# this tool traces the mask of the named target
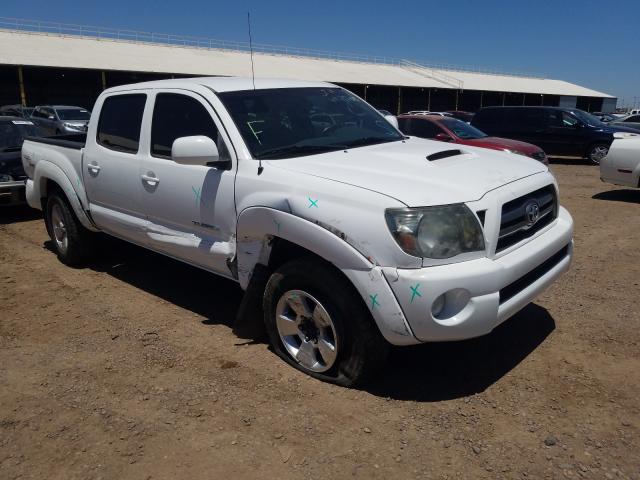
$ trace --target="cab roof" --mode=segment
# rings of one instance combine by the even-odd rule
[[[179,88],[191,88],[195,85],[203,86],[209,88],[215,92],[224,92],[250,90],[254,90],[254,80],[250,77],[193,77],[189,78],[173,79],[144,82],[114,87],[105,90],[106,93],[136,89]],[[282,88],[305,88],[314,87],[318,88],[327,87],[332,87],[337,88],[337,86],[329,83],[324,82],[269,78],[255,78],[255,90]]]

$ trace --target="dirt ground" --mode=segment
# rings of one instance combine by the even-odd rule
[[[49,250],[43,223],[38,213],[21,208],[0,212],[0,478],[76,479],[324,478],[537,479],[547,478],[640,479],[640,192],[600,183],[596,167],[567,162],[552,165],[561,186],[561,201],[575,217],[575,261],[570,272],[531,305],[486,337],[458,343],[424,345],[394,351],[387,371],[366,390],[351,390],[324,384],[303,375],[277,359],[265,344],[240,340],[230,330],[242,293],[233,283],[122,242],[106,241],[103,258],[86,269],[64,267]]]

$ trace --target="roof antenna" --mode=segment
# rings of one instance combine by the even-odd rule
[[[249,37],[250,54],[252,71],[252,76],[253,88],[255,92],[255,78],[254,67],[253,54],[252,41],[251,28],[250,15],[250,11],[248,11],[247,14],[248,29]]]
[[[250,53],[252,72],[252,80],[254,92],[255,92],[255,76],[254,67],[253,54],[252,41],[251,28],[250,15],[250,11],[247,11],[247,18],[249,38]],[[263,172],[264,168],[262,164],[262,160],[263,159],[259,158],[259,165],[257,173],[259,176]]]

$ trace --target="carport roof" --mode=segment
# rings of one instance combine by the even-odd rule
[[[251,63],[249,53],[242,51],[188,47],[99,38],[60,35],[48,33],[7,31],[0,30],[0,64],[68,68],[167,73],[210,76],[251,76]],[[460,71],[450,71],[412,65],[373,63],[262,53],[254,53],[255,76],[341,83],[448,89],[461,87],[465,90],[474,90],[572,96],[584,96],[614,98],[607,94],[560,80]]]

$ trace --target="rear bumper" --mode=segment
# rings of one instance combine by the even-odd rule
[[[572,258],[573,248],[572,232],[573,222],[569,213],[561,207],[556,221],[547,231],[507,254],[495,259],[486,258],[453,264],[415,269],[383,269],[384,274],[394,294],[415,337],[420,341],[441,341],[466,339],[486,334],[530,303],[563,273],[568,270]],[[441,313],[435,315],[431,312],[434,304],[444,294],[445,305]]]
[[[25,181],[11,181],[9,182],[0,182],[0,206],[7,206],[25,204]]]

